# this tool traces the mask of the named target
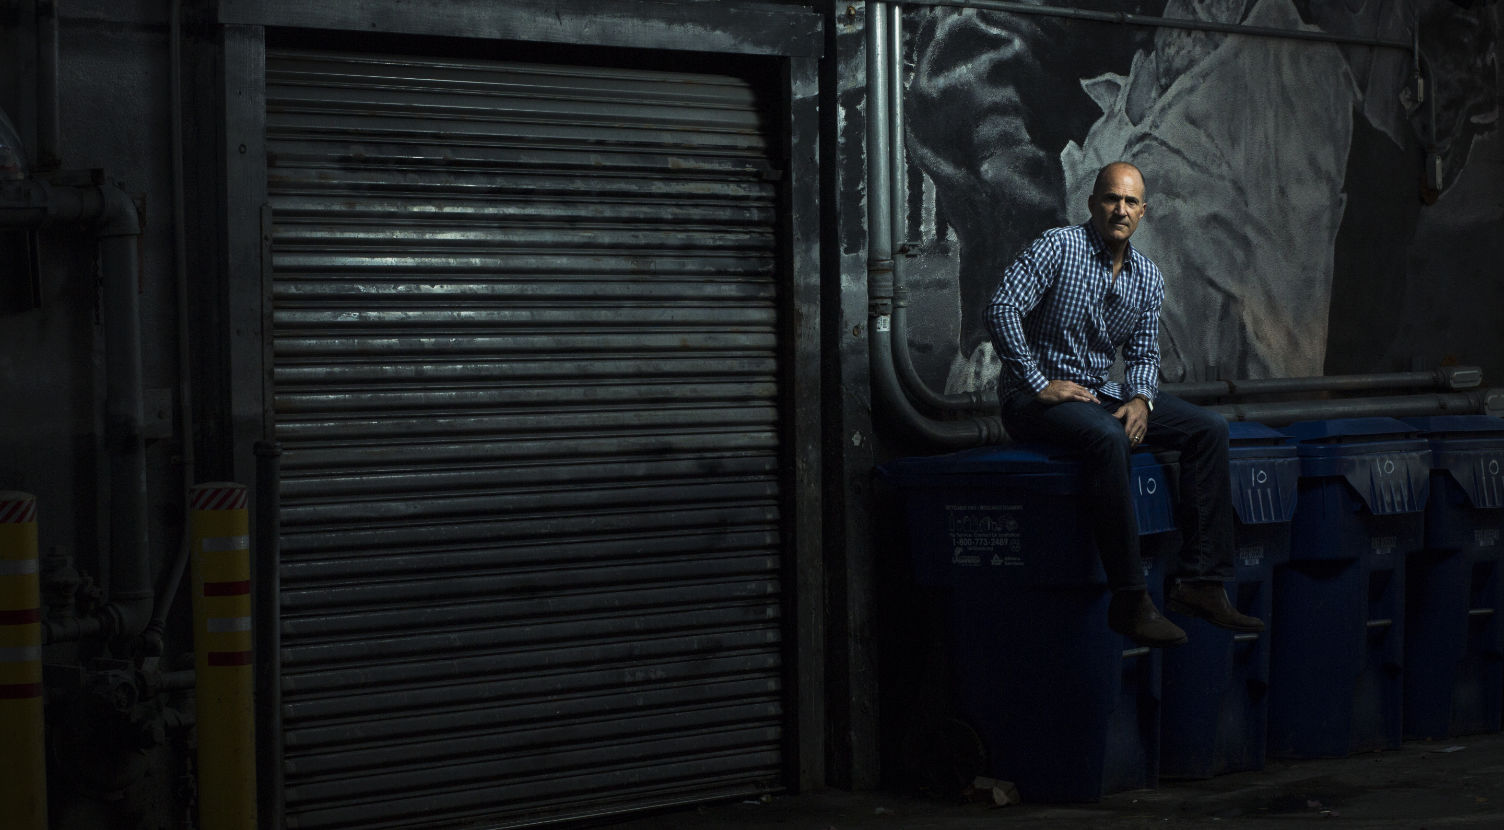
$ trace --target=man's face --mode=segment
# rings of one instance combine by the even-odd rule
[[[1131,168],[1112,169],[1089,199],[1089,207],[1094,226],[1103,239],[1110,244],[1125,243],[1134,232],[1145,211],[1143,182]]]

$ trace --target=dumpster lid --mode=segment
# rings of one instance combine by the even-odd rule
[[[1491,437],[1490,433],[1504,438],[1504,418],[1493,416],[1473,414],[1475,415],[1455,415],[1414,417],[1402,419],[1409,425],[1431,436],[1445,435],[1449,434],[1461,438],[1478,438]]]
[[[1249,421],[1233,421],[1228,423],[1230,442],[1235,445],[1239,444],[1286,445],[1295,441],[1292,436],[1261,423]]]
[[[1355,440],[1377,440],[1416,437],[1417,428],[1401,420],[1385,417],[1352,418],[1300,421],[1283,427],[1281,431],[1301,443],[1313,443],[1317,442],[1336,443]]]
[[[904,457],[892,460],[876,467],[880,475],[899,484],[933,482],[937,477],[991,475],[1076,475],[1079,465],[1067,447],[1059,445],[1037,444],[1005,444],[972,448],[941,455]],[[1141,449],[1131,455],[1131,465],[1136,468],[1177,462],[1180,454],[1172,452],[1152,453]]]
[[[878,471],[886,477],[901,481],[907,477],[920,476],[1015,473],[1060,473],[1062,464],[1069,461],[1064,449],[1042,445],[1005,444],[977,447],[940,455],[901,457],[878,466]]]

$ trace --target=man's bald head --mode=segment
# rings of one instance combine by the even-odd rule
[[[1141,172],[1134,165],[1124,162],[1114,162],[1103,167],[1098,175],[1088,203],[1093,225],[1115,257],[1121,259],[1129,238],[1135,231],[1146,210],[1145,189]]]
[[[1102,193],[1104,186],[1109,186],[1117,181],[1119,174],[1128,173],[1137,178],[1141,197],[1146,200],[1147,190],[1142,173],[1135,165],[1122,161],[1117,161],[1108,164],[1100,169],[1094,182],[1093,195]]]

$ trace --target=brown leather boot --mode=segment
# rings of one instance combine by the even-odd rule
[[[1223,583],[1215,581],[1178,582],[1171,590],[1167,606],[1175,612],[1200,618],[1219,627],[1238,632],[1257,633],[1265,630],[1265,623],[1258,618],[1241,613],[1230,602]]]
[[[1124,635],[1138,645],[1152,647],[1180,646],[1188,641],[1186,633],[1179,627],[1161,615],[1146,591],[1124,591],[1113,594],[1109,607],[1108,618],[1109,626],[1114,632]]]

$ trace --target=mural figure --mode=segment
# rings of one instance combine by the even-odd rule
[[[1432,93],[1426,105],[1414,102],[1413,61],[1404,51],[1165,28],[1112,27],[1027,15],[933,9],[916,29],[908,111],[909,158],[933,182],[937,212],[955,235],[960,307],[958,354],[944,385],[949,393],[993,385],[998,363],[982,329],[981,310],[1005,263],[1027,243],[1031,229],[1077,221],[1097,168],[1118,158],[1154,170],[1155,218],[1135,241],[1164,267],[1168,291],[1160,336],[1165,380],[1314,375],[1335,371],[1374,371],[1402,323],[1407,287],[1406,254],[1424,207],[1457,182],[1476,140],[1495,127],[1500,89],[1496,59],[1498,4],[1441,0],[1345,0],[1333,3],[1286,0],[1172,0],[1137,12],[1286,29],[1305,28],[1405,42],[1418,24]],[[1423,183],[1427,148],[1441,160],[1441,179]]]

